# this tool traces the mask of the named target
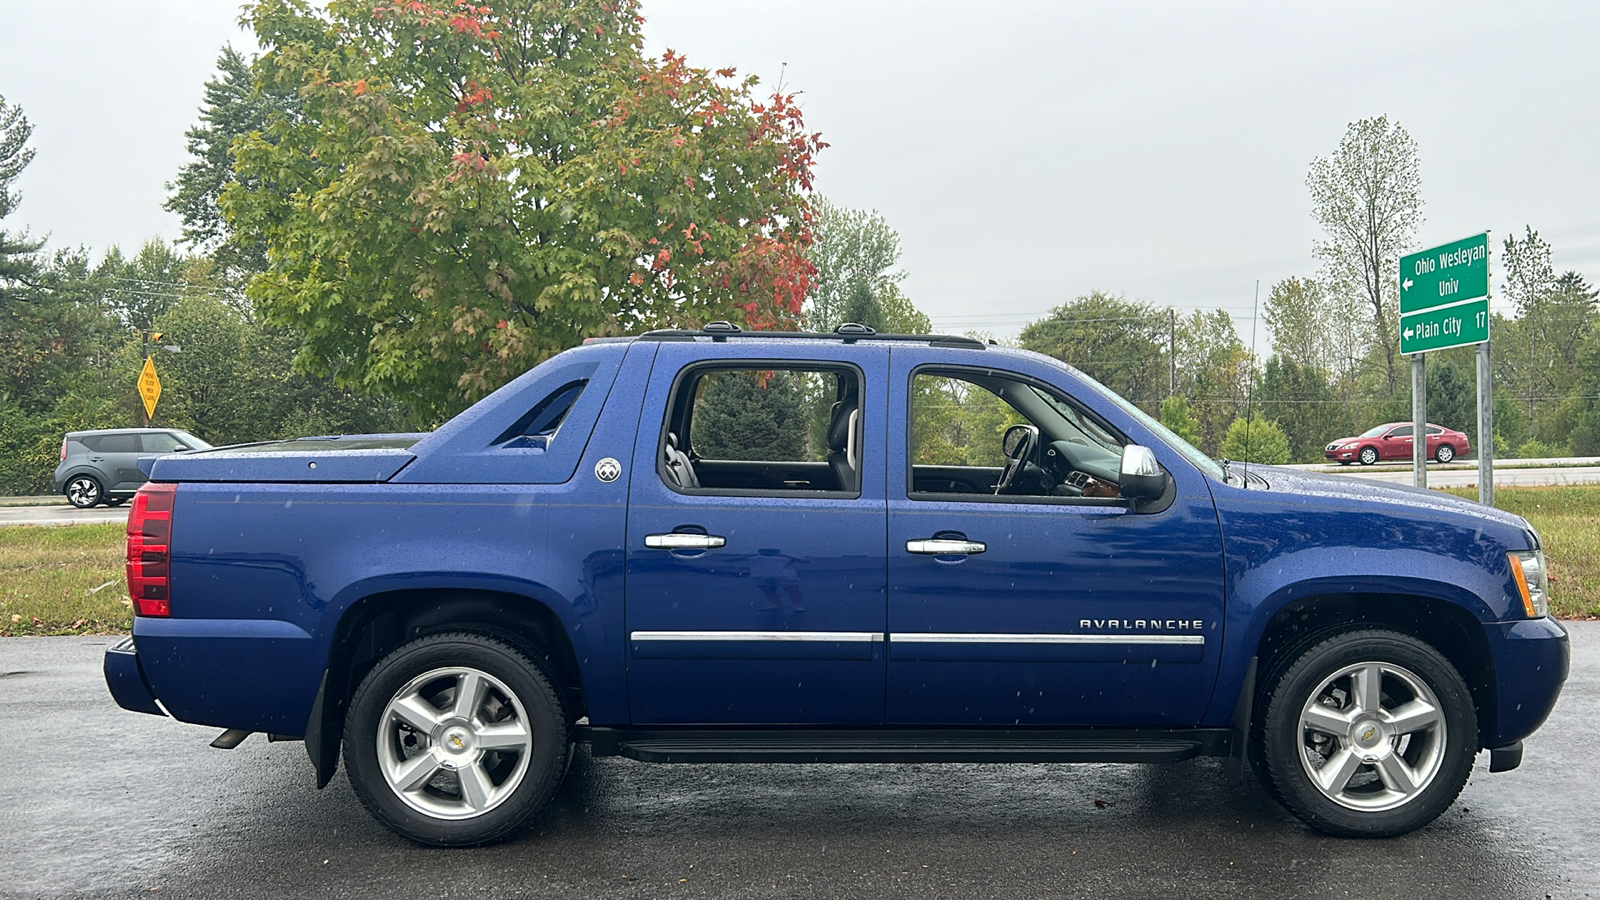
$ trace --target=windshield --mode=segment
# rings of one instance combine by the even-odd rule
[[[1388,430],[1389,425],[1380,425],[1361,433],[1359,437],[1367,438],[1380,436]]]
[[[201,450],[212,449],[213,445],[185,431],[177,431],[174,433],[179,436],[190,449]]]

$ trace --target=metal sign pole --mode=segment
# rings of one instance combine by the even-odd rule
[[[1427,458],[1425,354],[1417,353],[1412,356],[1413,430],[1413,469],[1414,485],[1421,488],[1427,488]]]
[[[1479,343],[1476,354],[1478,398],[1477,420],[1478,436],[1478,474],[1480,503],[1492,506],[1494,501],[1493,469],[1494,443],[1492,396],[1492,372],[1490,350],[1490,342]]]

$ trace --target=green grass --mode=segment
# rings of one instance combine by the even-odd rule
[[[59,526],[17,526],[0,528],[0,636],[126,633],[131,629],[131,610],[124,579],[123,556],[124,524],[106,524]]]
[[[123,577],[123,524],[106,524],[47,527],[0,527],[0,636],[127,633],[131,626],[131,612]],[[1496,506],[1527,518],[1541,534],[1551,571],[1551,611],[1561,618],[1600,618],[1600,485],[1588,486],[1498,488]],[[1475,500],[1475,489],[1450,490],[1453,494]]]
[[[1501,487],[1495,489],[1495,506],[1526,518],[1540,534],[1550,571],[1551,612],[1561,618],[1600,619],[1600,485],[1538,487]],[[1448,490],[1453,494],[1470,499],[1477,499],[1477,488]]]

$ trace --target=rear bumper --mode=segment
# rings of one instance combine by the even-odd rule
[[[127,637],[106,649],[103,668],[107,686],[115,701],[124,709],[157,715],[164,715],[144,675],[132,637]]]
[[[1486,743],[1491,748],[1508,747],[1522,740],[1543,724],[1556,703],[1569,671],[1569,645],[1566,631],[1552,619],[1546,618],[1498,624],[1489,627],[1499,632],[1492,641],[1498,690],[1498,712],[1495,732]]]

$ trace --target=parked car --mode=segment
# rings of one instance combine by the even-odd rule
[[[182,430],[155,428],[129,428],[69,432],[63,439],[59,463],[53,477],[53,492],[64,493],[71,504],[82,510],[101,504],[116,506],[131,498],[146,479],[138,465],[138,457],[190,450],[210,449],[212,445]]]
[[[105,651],[106,683],[121,707],[223,729],[213,746],[232,749],[253,732],[304,742],[321,787],[343,762],[357,797],[382,823],[420,844],[471,845],[503,839],[552,799],[576,744],[645,762],[1167,762],[1212,755],[1263,777],[1268,793],[1316,829],[1341,836],[1395,836],[1429,824],[1455,801],[1483,747],[1492,773],[1511,769],[1557,699],[1568,670],[1567,633],[1548,615],[1541,539],[1521,516],[1448,495],[1272,466],[1233,467],[1207,458],[1128,402],[1057,359],[964,337],[879,335],[857,325],[835,334],[748,332],[715,322],[703,329],[598,339],[544,362],[429,434],[302,439],[156,457],[128,516],[126,560],[134,634]],[[826,426],[779,441],[736,412],[783,399],[797,419]],[[950,427],[953,405],[992,412],[1010,427]]]
[[[1335,440],[1325,447],[1325,458],[1346,465],[1358,462],[1364,465],[1371,465],[1383,460],[1409,461],[1413,458],[1414,424],[1409,422],[1381,424],[1357,436]],[[1470,446],[1467,434],[1430,423],[1426,425],[1427,433],[1427,458],[1446,463],[1469,452]]]

